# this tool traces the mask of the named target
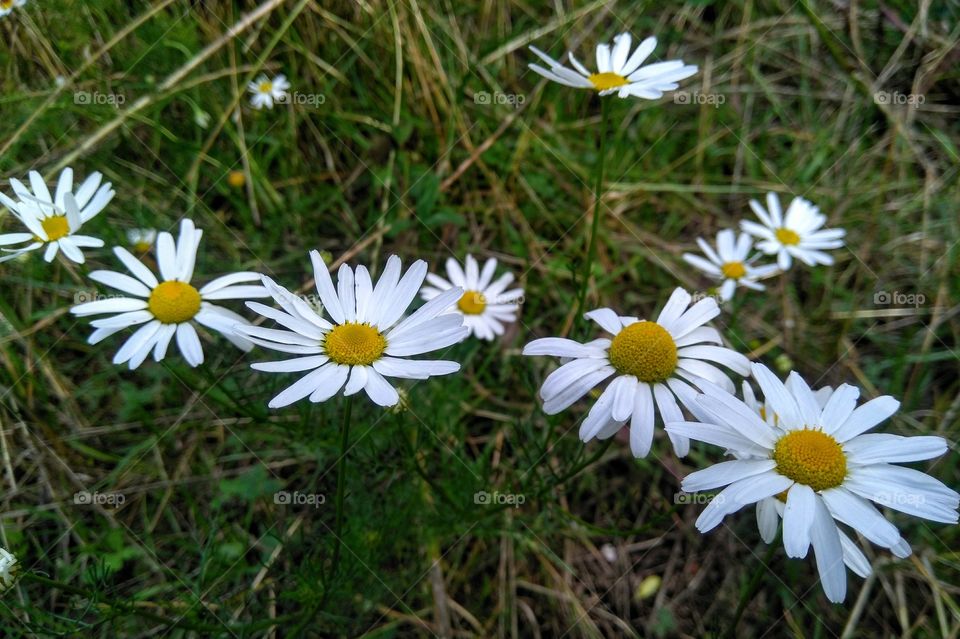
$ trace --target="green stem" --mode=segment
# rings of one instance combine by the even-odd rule
[[[606,131],[608,123],[608,107],[609,99],[601,98],[601,124],[599,132],[599,156],[595,168],[595,181],[593,215],[586,260],[583,271],[576,313],[574,319],[576,323],[581,322],[594,261],[596,256],[596,239],[598,234],[600,215],[600,207],[606,156]]]
[[[275,618],[249,624],[233,626],[205,624],[201,622],[189,620],[183,615],[178,618],[169,617],[145,608],[146,602],[140,602],[142,605],[120,601],[106,597],[102,594],[78,587],[28,571],[21,574],[21,581],[30,581],[51,588],[82,597],[114,611],[131,614],[164,625],[169,628],[180,628],[208,634],[221,634],[225,630],[230,633],[244,633],[251,630],[257,630],[278,625],[293,618],[293,614],[279,618]]]
[[[353,395],[345,398],[344,418],[342,424],[340,453],[337,463],[336,515],[334,532],[335,540],[331,577],[335,577],[338,570],[341,555],[342,543],[341,538],[343,530],[344,509],[343,505],[345,488],[346,460],[349,442],[349,432],[353,400]]]
[[[770,545],[762,561],[760,561],[749,582],[746,588],[741,594],[739,602],[732,621],[725,634],[723,635],[724,639],[734,639],[736,636],[736,630],[742,616],[746,608],[752,600],[767,569],[769,563],[780,542],[779,534],[776,539]]]

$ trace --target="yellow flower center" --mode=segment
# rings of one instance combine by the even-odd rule
[[[14,3],[14,0],[0,0],[0,9],[7,10],[12,8]]]
[[[70,231],[68,222],[66,217],[61,215],[55,215],[41,219],[41,225],[45,232],[49,241],[55,241],[69,235]]]
[[[177,281],[166,281],[157,285],[152,291],[148,301],[149,311],[161,322],[167,324],[175,324],[188,321],[196,315],[201,305],[201,297],[196,288],[189,284]]]
[[[773,454],[777,472],[797,482],[808,486],[817,492],[841,485],[846,475],[846,459],[840,444],[831,436],[819,430],[803,430],[791,431],[776,442]]]
[[[272,82],[268,81],[264,81],[259,86],[259,91],[262,93],[270,93],[273,87]]]
[[[800,241],[799,235],[795,232],[782,226],[775,231],[775,237],[782,245],[797,245]]]
[[[245,182],[245,175],[243,171],[238,170],[234,170],[229,173],[227,179],[228,183],[231,187],[238,188],[244,186]]]
[[[726,278],[735,279],[741,279],[746,273],[746,268],[742,262],[734,261],[736,262],[726,262],[721,268],[722,273]]]
[[[619,87],[628,84],[628,80],[624,77],[618,74],[610,72],[591,74],[588,79],[594,86],[597,91],[604,91],[610,89]]]
[[[676,345],[670,333],[656,322],[640,321],[627,326],[615,336],[609,349],[609,361],[620,374],[633,375],[643,382],[648,383],[662,382],[671,376],[676,368],[678,359]]]
[[[377,329],[366,323],[349,322],[335,327],[326,335],[324,346],[327,355],[335,362],[339,364],[352,366],[359,365],[367,366],[380,358],[387,346],[386,339]]]
[[[133,246],[135,252],[141,253],[145,253],[149,252],[152,247],[151,243],[140,240],[142,241],[135,242]]]
[[[478,315],[483,313],[487,305],[485,296],[481,293],[477,291],[467,290],[459,300],[457,306],[462,313],[469,315]]]

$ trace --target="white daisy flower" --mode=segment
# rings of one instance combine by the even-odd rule
[[[27,0],[0,0],[0,18],[9,14],[16,8],[22,7],[26,4]]]
[[[128,229],[126,233],[128,244],[138,253],[147,253],[153,246],[157,237],[157,230],[152,228],[136,228],[132,229]]]
[[[11,587],[15,581],[15,574],[17,570],[17,558],[6,549],[0,548],[0,588],[7,589]]]
[[[463,295],[446,310],[461,313],[464,318],[464,324],[475,337],[485,340],[493,340],[495,336],[503,335],[505,329],[504,324],[516,321],[519,306],[518,301],[523,297],[524,289],[517,288],[505,291],[515,278],[511,273],[506,273],[492,282],[497,264],[496,258],[488,258],[481,270],[476,259],[468,254],[465,260],[465,269],[451,257],[446,262],[447,279],[430,273],[425,277],[431,286],[424,286],[420,293],[423,300],[429,301],[451,288],[458,287],[464,291]]]
[[[674,60],[641,66],[657,46],[656,37],[648,37],[631,53],[632,36],[628,33],[622,33],[614,37],[613,45],[599,44],[596,49],[597,72],[593,73],[577,60],[571,51],[567,55],[574,69],[570,69],[534,46],[529,47],[549,68],[532,63],[528,66],[541,76],[569,87],[596,90],[602,96],[616,93],[621,99],[630,96],[648,99],[659,99],[665,91],[677,90],[679,81],[694,75],[698,69],[696,65],[685,65],[682,60]]]
[[[0,262],[12,259],[26,252],[38,249],[45,245],[44,259],[50,263],[61,249],[70,260],[82,264],[85,260],[81,248],[98,248],[105,245],[101,239],[86,235],[78,235],[81,226],[101,212],[115,195],[110,182],[101,185],[102,174],[96,172],[90,175],[74,193],[73,188],[73,169],[67,168],[60,173],[55,195],[51,195],[40,174],[33,170],[29,174],[32,191],[14,177],[10,181],[18,202],[0,192],[0,201],[30,232],[13,233],[0,235],[0,248],[29,242],[26,246],[2,250],[9,254],[0,256]]]
[[[945,439],[932,436],[905,437],[891,434],[864,434],[896,412],[900,402],[886,395],[856,407],[859,389],[841,384],[823,404],[799,375],[792,372],[785,385],[763,365],[754,364],[752,370],[766,400],[762,412],[722,389],[704,384],[704,393],[696,400],[707,418],[701,422],[668,422],[666,431],[721,446],[738,458],[691,474],[682,481],[682,490],[691,492],[725,487],[700,514],[696,524],[701,533],[714,529],[724,517],[748,505],[764,502],[757,510],[762,536],[769,541],[775,534],[780,509],[774,502],[782,499],[783,541],[788,557],[803,558],[812,544],[825,593],[832,602],[843,601],[846,590],[845,561],[858,574],[868,573],[869,565],[850,540],[840,533],[836,521],[849,526],[869,540],[901,557],[910,555],[910,546],[869,501],[912,515],[944,523],[957,523],[960,494],[925,473],[894,464],[931,459],[947,451]]]
[[[801,197],[796,197],[792,200],[784,218],[777,193],[769,192],[767,196],[767,207],[766,211],[756,200],[750,200],[750,205],[762,224],[747,220],[741,221],[741,229],[760,239],[756,246],[767,255],[777,255],[778,264],[784,272],[790,268],[794,257],[810,267],[818,264],[833,265],[833,258],[822,249],[835,249],[843,246],[844,229],[821,229],[827,219],[812,203]]]
[[[278,75],[271,80],[266,74],[261,74],[256,80],[249,83],[248,90],[251,94],[250,104],[256,109],[261,109],[264,107],[272,109],[275,103],[282,103],[287,97],[287,91],[291,86],[283,74]]]
[[[183,219],[176,244],[170,232],[163,232],[158,235],[156,249],[161,281],[140,261],[124,248],[116,246],[113,251],[134,277],[119,272],[100,270],[88,274],[91,279],[131,296],[115,296],[74,306],[71,310],[74,315],[83,316],[111,313],[112,317],[94,320],[90,323],[95,329],[89,339],[89,344],[96,344],[111,335],[128,327],[140,326],[113,357],[113,364],[128,363],[130,369],[136,369],[152,351],[154,360],[161,362],[174,335],[178,346],[190,366],[196,367],[205,360],[194,322],[219,333],[239,348],[248,352],[253,344],[233,330],[238,323],[246,323],[245,319],[236,313],[210,302],[222,300],[269,297],[268,292],[258,283],[262,275],[254,272],[237,272],[217,278],[197,290],[191,283],[198,249],[202,233],[189,219]]]
[[[755,290],[764,290],[765,286],[756,281],[770,276],[778,271],[778,266],[772,265],[754,266],[748,256],[752,247],[752,237],[745,232],[736,237],[734,230],[725,229],[718,232],[716,241],[717,251],[702,238],[696,240],[706,258],[685,252],[682,257],[685,261],[714,278],[723,281],[719,291],[722,302],[732,299],[736,287],[741,286]]]
[[[630,419],[630,448],[636,457],[645,457],[652,445],[655,412],[659,412],[664,423],[683,419],[677,399],[692,412],[698,410],[695,400],[697,393],[688,383],[698,386],[705,380],[733,390],[733,384],[726,374],[713,364],[718,363],[743,375],[749,374],[750,366],[748,359],[732,350],[715,344],[722,344],[719,332],[703,325],[721,312],[714,298],[705,298],[690,306],[692,299],[689,293],[677,287],[655,322],[632,317],[620,317],[612,309],[602,308],[584,314],[613,336],[592,341],[585,344],[562,338],[546,338],[534,340],[523,349],[523,355],[547,355],[570,359],[546,378],[540,391],[544,412],[551,415],[566,409],[607,378],[614,376],[581,425],[580,438],[585,442],[595,437],[602,439],[612,436]],[[685,456],[689,450],[688,437],[669,434],[677,456]]]
[[[401,318],[417,294],[427,273],[427,262],[418,259],[401,277],[401,260],[395,256],[389,257],[375,287],[366,268],[359,265],[355,270],[344,264],[339,268],[336,289],[319,251],[310,251],[317,291],[330,322],[302,299],[265,276],[262,281],[282,311],[254,302],[247,302],[248,307],[289,330],[269,329],[256,326],[237,326],[238,330],[256,344],[270,349],[302,356],[287,360],[252,364],[253,369],[269,372],[290,372],[311,371],[269,401],[270,408],[284,407],[307,397],[313,402],[327,401],[343,388],[346,396],[364,390],[373,402],[384,407],[396,405],[400,399],[398,392],[385,378],[423,379],[458,372],[460,364],[452,361],[407,359],[412,356],[447,348],[470,334],[460,314],[443,313],[464,294],[459,286],[445,291],[406,318]]]
[[[784,513],[784,502],[780,499],[782,495],[761,499],[756,504],[756,515],[759,532],[765,543],[769,544],[774,541],[779,525]],[[854,541],[838,527],[844,564],[860,577],[865,578],[872,573],[872,565]],[[749,383],[745,380],[742,385],[744,403],[774,428],[778,425],[778,418],[773,410],[768,410],[765,403],[758,401]],[[813,392],[818,407],[822,410],[833,393],[833,388],[827,386]],[[727,451],[740,460],[736,451]],[[909,546],[905,545],[900,548],[909,552]],[[741,457],[746,460],[753,457]]]

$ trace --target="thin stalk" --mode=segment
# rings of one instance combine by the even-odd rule
[[[596,240],[599,227],[601,199],[606,157],[606,131],[608,123],[609,99],[600,98],[601,102],[601,125],[599,131],[599,156],[595,168],[595,178],[593,216],[588,244],[587,255],[582,277],[576,313],[574,317],[575,325],[581,322],[594,261],[596,257]]]
[[[344,510],[343,504],[344,500],[346,469],[346,460],[349,443],[349,432],[353,400],[353,396],[345,397],[344,417],[342,425],[340,454],[337,463],[337,486],[336,499],[335,542],[332,566],[331,577],[335,577],[338,570],[341,555],[342,543],[341,539],[343,530]]]
[[[746,588],[741,594],[737,608],[732,621],[724,635],[724,639],[734,639],[736,636],[736,629],[746,608],[752,600],[767,569],[769,563],[780,542],[780,536],[778,536],[770,545],[762,561],[760,561],[749,582]]]

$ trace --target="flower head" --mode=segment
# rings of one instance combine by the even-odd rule
[[[447,310],[463,315],[465,325],[476,338],[492,341],[495,336],[503,335],[505,329],[504,324],[515,322],[519,308],[518,301],[525,294],[521,288],[506,290],[515,277],[509,272],[492,281],[497,265],[497,259],[489,258],[481,269],[476,259],[468,254],[465,260],[465,269],[451,257],[446,262],[447,279],[430,273],[425,277],[431,286],[424,286],[420,294],[425,301],[430,301],[445,291],[458,287],[464,291],[460,299],[455,301]]]
[[[432,376],[452,374],[460,369],[459,363],[442,360],[415,360],[408,357],[446,348],[464,339],[469,333],[460,315],[444,312],[464,294],[458,286],[445,291],[404,319],[403,314],[416,296],[427,273],[427,262],[418,259],[401,277],[401,260],[395,256],[390,256],[375,286],[365,266],[353,268],[343,263],[338,272],[336,289],[319,251],[310,251],[317,291],[329,320],[305,301],[265,276],[262,281],[282,311],[254,302],[246,303],[253,310],[288,330],[245,325],[236,328],[256,344],[274,350],[301,356],[286,360],[252,364],[253,369],[269,372],[310,372],[269,401],[270,408],[283,407],[308,397],[311,402],[326,401],[343,389],[346,396],[364,390],[373,402],[381,406],[394,406],[401,400],[398,391],[384,378],[426,379]]]
[[[113,357],[113,364],[128,363],[130,369],[136,369],[152,351],[155,362],[163,359],[171,340],[175,336],[178,347],[190,366],[196,367],[204,361],[204,355],[195,327],[195,323],[219,333],[239,348],[247,351],[252,348],[252,343],[234,331],[234,326],[247,321],[236,313],[213,303],[219,300],[267,297],[268,293],[259,283],[261,274],[253,272],[237,272],[214,279],[199,289],[191,284],[202,231],[196,228],[191,220],[183,219],[176,244],[170,232],[158,234],[156,249],[161,281],[125,248],[115,247],[113,251],[134,277],[119,272],[100,270],[90,273],[89,278],[131,296],[114,296],[77,305],[70,311],[79,316],[114,314],[107,318],[94,320],[90,323],[95,329],[88,342],[94,344],[127,327],[140,326]]]
[[[0,589],[5,590],[9,588],[14,584],[16,576],[18,562],[16,557],[5,549],[0,548]]]
[[[250,104],[256,109],[260,109],[265,108],[272,109],[275,103],[283,102],[287,96],[287,91],[290,87],[290,84],[282,73],[271,79],[265,74],[261,74],[257,79],[249,83],[248,90],[251,94]]]
[[[27,0],[0,0],[0,18],[9,14],[16,8],[22,7],[26,4]]]
[[[895,413],[900,403],[886,395],[857,406],[859,390],[844,383],[831,393],[815,394],[800,376],[792,372],[785,385],[763,365],[753,364],[753,375],[763,392],[765,404],[759,405],[750,394],[746,403],[723,389],[705,384],[697,402],[705,413],[700,422],[668,422],[666,431],[724,447],[736,458],[693,473],[683,480],[682,489],[691,492],[725,487],[700,514],[696,524],[701,533],[713,529],[728,515],[756,502],[758,523],[765,541],[773,540],[779,516],[783,519],[783,544],[789,557],[803,558],[812,545],[824,590],[831,602],[843,601],[846,590],[845,563],[859,574],[869,573],[869,563],[837,526],[837,521],[850,527],[874,543],[901,557],[910,555],[910,547],[870,501],[912,515],[944,523],[958,523],[959,494],[925,473],[894,464],[930,459],[947,452],[946,440],[933,436],[906,437],[889,434],[864,434]]]
[[[732,298],[736,288],[741,286],[755,290],[762,290],[766,287],[756,281],[776,273],[778,267],[773,265],[754,266],[749,254],[752,247],[752,240],[750,234],[742,233],[737,237],[731,229],[723,229],[717,235],[716,250],[700,237],[696,240],[706,258],[688,253],[683,254],[684,260],[714,278],[721,281],[720,296],[724,302]]]
[[[528,66],[541,76],[569,87],[595,90],[602,96],[616,93],[621,99],[630,96],[648,99],[659,99],[664,92],[677,89],[679,81],[694,75],[698,71],[695,65],[685,65],[682,60],[674,60],[641,66],[657,46],[656,37],[647,37],[631,54],[632,36],[628,33],[622,33],[614,37],[613,45],[599,44],[596,49],[597,72],[593,73],[577,60],[571,52],[567,52],[570,62],[574,69],[570,69],[534,46],[529,47],[549,68],[532,63]]]
[[[697,410],[694,400],[697,394],[691,384],[698,386],[706,380],[733,390],[731,379],[714,364],[720,364],[742,374],[749,374],[749,362],[746,357],[724,347],[717,330],[702,325],[720,313],[716,300],[707,297],[690,306],[692,299],[689,293],[677,287],[655,321],[619,316],[611,309],[603,308],[585,314],[613,337],[594,340],[585,344],[562,338],[546,338],[534,340],[523,349],[523,355],[549,355],[570,359],[546,378],[540,391],[546,414],[556,414],[573,404],[606,379],[613,377],[581,425],[580,436],[583,441],[612,436],[630,419],[630,448],[636,457],[645,457],[652,445],[656,406],[664,423],[678,420],[682,414],[677,399],[690,410]],[[688,437],[670,434],[677,455],[685,456],[689,448]]]
[[[790,268],[794,257],[809,266],[833,264],[833,258],[823,249],[835,249],[843,246],[844,229],[821,229],[827,218],[809,201],[801,197],[795,197],[791,202],[784,217],[777,193],[769,192],[767,196],[767,211],[755,200],[751,200],[750,205],[762,224],[747,220],[741,221],[741,229],[760,239],[756,246],[767,255],[777,255],[778,266],[785,271]]]
[[[61,249],[70,260],[82,264],[86,260],[80,248],[99,248],[105,244],[101,239],[77,233],[83,225],[102,211],[115,195],[110,183],[101,184],[102,176],[98,171],[89,176],[74,193],[73,188],[73,170],[67,167],[60,174],[55,194],[51,195],[41,175],[35,171],[28,173],[32,190],[14,177],[10,182],[16,196],[16,201],[0,192],[0,201],[30,231],[0,235],[0,247],[22,245],[12,249],[2,249],[8,254],[0,256],[0,262],[6,261],[27,252],[46,246],[44,259],[50,263]]]
[[[129,245],[133,248],[136,253],[142,254],[148,252],[155,244],[157,236],[157,230],[150,228],[137,228],[133,229],[129,229],[126,234]]]

